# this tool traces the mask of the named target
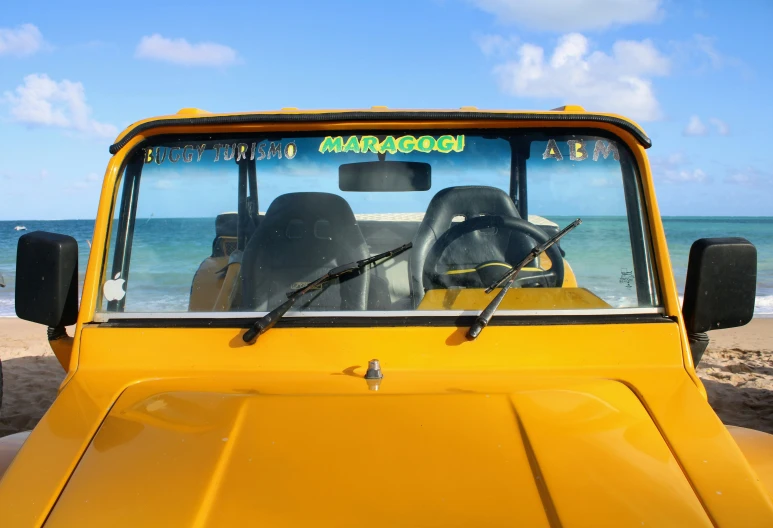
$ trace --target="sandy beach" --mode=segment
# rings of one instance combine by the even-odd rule
[[[34,427],[55,399],[59,386],[66,375],[50,348],[46,338],[46,330],[43,326],[13,318],[0,318],[0,359],[3,371],[3,385],[2,404],[0,408],[0,436],[30,429]]]
[[[709,401],[725,424],[747,427],[773,433],[773,319],[756,319],[743,328],[715,331],[711,333],[711,344],[698,369],[709,395]],[[45,329],[41,326],[12,318],[0,318],[0,357],[4,374],[4,386],[0,419],[0,436],[33,428],[51,404],[64,377],[64,372],[48,346]]]

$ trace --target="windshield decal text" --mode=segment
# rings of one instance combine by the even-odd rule
[[[441,153],[462,152],[465,146],[465,135],[454,136],[450,135],[444,135],[437,138],[425,135],[417,138],[410,135],[396,137],[392,136],[387,136],[380,139],[375,136],[366,135],[361,137],[353,136],[346,138],[339,136],[329,136],[324,138],[320,144],[319,153],[346,153],[350,152],[357,153],[393,154],[402,153],[420,152],[424,153],[437,152]]]
[[[593,160],[597,161],[600,153],[606,160],[611,152],[615,161],[619,161],[620,157],[619,152],[615,143],[611,141],[606,142],[601,140],[597,140],[595,146],[593,154]]]
[[[214,153],[214,162],[225,161],[233,161],[240,162],[247,159],[260,161],[274,158],[292,160],[297,154],[298,150],[295,142],[270,142],[265,141],[249,143],[214,144],[211,148]],[[142,149],[145,164],[156,162],[157,166],[165,162],[176,163],[180,162],[184,163],[200,162],[207,147],[206,144],[169,147],[151,147]]]
[[[592,157],[593,161],[598,161],[600,155],[606,160],[611,153],[615,161],[620,161],[620,156],[616,144],[612,141],[596,140]],[[588,148],[584,140],[573,140],[566,141],[569,148],[569,156],[571,161],[583,161],[589,158]],[[555,139],[549,139],[542,156],[543,160],[554,159],[557,161],[563,161],[564,157],[558,147]]]

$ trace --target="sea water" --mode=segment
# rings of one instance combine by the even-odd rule
[[[131,275],[145,291],[135,293],[134,299],[147,299],[146,306],[133,306],[144,311],[186,310],[193,276],[201,261],[210,254],[214,231],[214,219],[154,219],[138,219],[134,241]],[[680,296],[683,291],[690,246],[697,238],[710,237],[741,236],[752,242],[757,248],[758,268],[755,316],[773,317],[773,217],[664,217],[664,224],[673,268]],[[617,263],[629,257],[627,219],[620,217],[583,217],[583,224],[569,234],[561,243],[567,254],[567,259],[578,276],[581,285],[609,299],[621,291],[625,271]],[[79,278],[82,285],[89,254],[89,243],[93,236],[94,220],[33,221],[0,221],[0,273],[6,287],[0,287],[0,316],[14,316],[15,261],[18,238],[27,232],[38,230],[66,234],[75,238],[79,245]],[[575,218],[550,217],[562,227]],[[16,225],[25,225],[28,231],[14,231]],[[164,252],[156,251],[163,246]]]

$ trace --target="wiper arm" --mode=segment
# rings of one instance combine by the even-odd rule
[[[330,270],[324,275],[289,294],[287,300],[256,321],[243,335],[243,339],[246,343],[250,343],[275,325],[279,319],[284,316],[300,297],[312,290],[317,289],[337,278],[362,270],[369,265],[381,260],[390,259],[411,248],[413,243],[407,243],[397,248],[357,261],[339,266]]]
[[[500,292],[495,297],[478,316],[468,331],[466,336],[470,339],[475,339],[488,324],[512,285],[518,272],[533,260],[560,240],[563,236],[582,223],[582,219],[578,218],[544,243],[533,248],[526,257],[510,270],[499,280],[487,288],[484,292],[489,293],[498,287],[502,288]]]

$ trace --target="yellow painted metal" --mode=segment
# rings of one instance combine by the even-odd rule
[[[30,432],[21,432],[2,437],[0,440],[0,479],[4,473],[16,456],[19,450],[28,436]]]
[[[577,105],[567,105],[553,109],[553,111],[558,111],[576,113],[584,113],[585,111],[584,107]]]
[[[176,116],[190,117],[199,116],[208,116],[212,113],[198,108],[181,108],[176,114]]]
[[[773,498],[773,435],[750,429],[728,425],[728,429],[749,463],[753,468],[760,481],[767,490],[769,495]]]
[[[492,486],[498,483],[497,500],[515,489],[521,495],[537,492],[540,500],[518,502],[520,509],[477,512],[492,523],[519,520],[538,526],[551,516],[575,520],[595,504],[612,525],[624,525],[636,516],[655,522],[660,514],[701,526],[709,517],[721,525],[763,526],[773,515],[773,506],[730,436],[686,374],[678,347],[678,324],[658,324],[491,327],[472,343],[464,337],[465,328],[275,328],[250,347],[241,342],[242,329],[113,328],[93,325],[82,329],[79,368],[22,449],[0,485],[0,504],[15,504],[14,508],[0,508],[0,526],[30,526],[40,521],[64,488],[68,476],[85,453],[46,526],[57,526],[73,519],[76,504],[94,520],[112,517],[114,526],[132,526],[139,515],[165,525],[163,515],[197,515],[200,520],[243,514],[242,522],[254,522],[252,505],[237,508],[249,490],[282,489],[297,481],[296,494],[269,502],[282,510],[293,497],[331,516],[316,518],[318,526],[347,524],[331,507],[365,516],[372,502],[356,500],[343,507],[342,496],[360,497],[364,489],[386,494],[390,510],[420,522],[422,513],[413,507],[420,496],[437,512],[443,496],[465,507],[490,504]],[[386,374],[376,392],[362,378],[369,358],[378,357]],[[271,430],[285,443],[278,459],[270,457]],[[388,463],[372,466],[362,450],[369,446]],[[285,524],[304,521],[302,509],[287,512]],[[436,446],[436,455],[454,465],[441,471],[428,446]],[[250,454],[261,461],[262,471],[248,467]],[[462,513],[449,507],[446,525]],[[266,510],[263,521],[282,524]],[[163,484],[163,495],[155,495],[156,483]],[[393,518],[372,521],[378,527]],[[231,438],[237,444],[223,452]],[[467,487],[477,482],[477,494]]]
[[[773,518],[764,441],[728,431],[710,408],[692,364],[649,167],[643,148],[626,131],[598,122],[595,127],[615,133],[629,146],[642,173],[642,196],[661,301],[670,320],[659,323],[491,326],[475,341],[465,339],[466,327],[274,328],[249,347],[241,339],[244,330],[221,328],[130,328],[91,324],[98,302],[118,178],[128,151],[156,134],[202,132],[194,125],[158,128],[136,136],[108,163],[67,374],[54,404],[25,443],[0,481],[0,527],[52,526],[219,525],[429,525],[592,525],[771,526]],[[400,122],[378,109],[379,123],[223,125],[217,132],[262,132],[272,130],[337,130],[469,127],[512,128],[524,123],[509,121],[475,122],[461,112],[458,122]],[[542,289],[562,303],[592,302],[579,288]],[[368,359],[380,359],[386,377],[376,384],[362,379]],[[450,301],[431,291],[426,303],[481,303],[480,293]],[[529,127],[585,127],[587,122],[528,122]],[[525,304],[530,290],[513,290],[504,302]]]
[[[241,263],[232,263],[228,268],[225,275],[221,289],[214,303],[212,310],[221,312],[230,310],[238,292],[238,278],[240,277]]]
[[[680,327],[680,336],[682,356],[685,367],[690,377],[699,389],[703,398],[707,400],[707,395],[702,383],[696,374],[688,341],[675,280],[672,272],[672,268],[662,221],[659,211],[649,161],[643,147],[635,142],[627,141],[629,147],[632,151],[641,175],[642,201],[646,204],[645,211],[646,226],[649,231],[653,251],[652,260],[655,267],[655,275],[659,286],[660,298],[667,315],[677,321]]]
[[[568,262],[564,259],[564,278],[562,286],[564,288],[577,288],[578,286],[576,276],[572,268]]]
[[[610,305],[586,289],[582,288],[565,288],[513,288],[508,291],[500,306],[499,310],[572,310],[595,309],[610,309]],[[481,310],[487,306],[501,289],[495,289],[489,294],[485,294],[485,289],[463,288],[465,289],[440,289],[427,291],[418,308],[420,310]]]
[[[221,273],[228,263],[228,257],[209,257],[202,262],[193,278],[189,303],[189,311],[212,311],[222,290],[226,273]]]
[[[386,390],[375,397],[363,388],[356,394],[266,394],[259,383],[258,394],[172,391],[157,392],[151,385],[130,387],[114,406],[56,505],[46,526],[66,526],[77,517],[99,524],[140,525],[150,518],[160,525],[206,526],[275,525],[352,526],[367,520],[368,526],[496,526],[501,525],[550,526],[553,519],[572,526],[601,513],[616,525],[647,525],[708,526],[712,525],[670,450],[634,394],[624,385],[608,379],[582,383],[526,384],[526,388],[508,394],[507,379],[482,384],[474,375],[460,383],[469,392]],[[409,373],[391,375],[389,384],[411,386]],[[94,482],[110,482],[115,474],[124,476],[113,485],[94,486]],[[535,479],[534,459],[539,459],[540,480]]]

